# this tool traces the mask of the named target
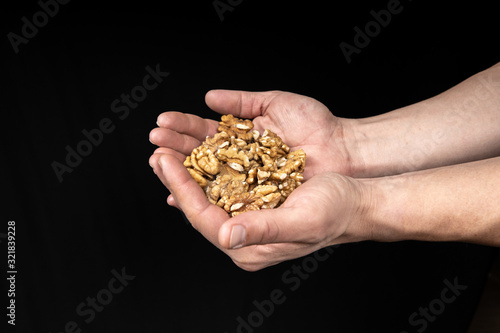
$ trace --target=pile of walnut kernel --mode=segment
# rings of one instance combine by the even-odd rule
[[[192,176],[204,190],[209,201],[224,209],[232,216],[251,210],[268,209],[278,207],[303,180],[302,173],[305,167],[306,155],[302,148],[292,153],[282,139],[270,130],[266,130],[261,134],[253,128],[252,120],[244,120],[236,118],[231,115],[223,115],[216,135],[209,137],[186,158],[184,165]]]

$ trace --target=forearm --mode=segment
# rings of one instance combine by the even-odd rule
[[[472,161],[500,155],[500,63],[479,73],[441,94],[427,100],[378,116],[361,119],[343,119],[346,146],[351,155],[353,177],[372,177],[398,174],[406,172]]]
[[[361,180],[370,188],[371,205],[367,215],[367,222],[371,227],[372,232],[371,239],[383,241],[413,240],[436,241],[462,241],[496,246],[500,246],[500,157],[480,161],[421,171],[395,176]]]

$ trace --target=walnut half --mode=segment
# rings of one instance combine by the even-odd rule
[[[252,210],[269,209],[277,207],[282,204],[294,189],[301,185],[306,158],[305,152],[301,149],[291,152],[289,148],[278,135],[267,129],[261,134],[255,130],[252,121],[235,118],[231,115],[223,115],[217,132],[213,137],[209,137],[187,157],[184,164],[192,176],[204,190],[209,201],[221,207],[233,216]]]

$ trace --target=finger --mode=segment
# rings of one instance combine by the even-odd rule
[[[156,166],[158,163],[158,159],[164,154],[168,154],[179,160],[179,162],[183,163],[185,159],[185,155],[183,155],[179,153],[168,148],[163,148],[163,147],[155,150],[155,151],[150,157],[148,162],[155,172],[155,174],[157,170]]]
[[[314,223],[312,223],[312,212],[307,209],[296,207],[282,207],[275,209],[267,209],[256,211],[251,211],[240,214],[232,218],[222,225],[219,234],[219,242],[225,249],[236,249],[245,246],[251,245],[293,242],[314,243],[318,241],[318,234],[319,230],[314,230]]]
[[[178,159],[169,154],[161,154],[157,161],[155,169],[160,179],[169,190],[178,206],[184,213],[195,229],[199,231],[206,238],[219,248],[218,242],[218,231],[223,222],[229,218],[226,212],[216,205],[210,204],[203,191],[196,181],[192,178],[187,170]]]
[[[205,99],[206,104],[213,110],[222,114],[231,114],[238,117],[252,119],[258,116],[264,115],[271,100],[282,92],[277,91],[263,92],[254,92],[230,90],[211,90],[206,94]]]
[[[227,251],[231,256],[231,258],[236,265],[241,268],[248,271],[254,271],[277,264],[284,261],[293,259],[304,256],[322,247],[320,246],[311,246],[310,244],[300,243],[274,243],[276,244],[258,245],[252,245],[237,249]]]
[[[177,204],[173,196],[173,195],[170,194],[167,199],[167,203],[171,206],[172,206],[180,210],[180,208]]]
[[[168,129],[179,133],[188,135],[201,141],[205,140],[206,136],[210,136],[216,133],[218,126],[218,122],[213,120],[205,119],[195,115],[176,112],[165,112],[159,115],[157,119],[157,123],[160,128]]]
[[[184,162],[187,156],[175,150],[169,148],[163,147],[159,147],[153,152],[153,156],[155,154],[169,154],[175,156],[179,161]]]
[[[170,148],[179,152],[185,155],[190,154],[193,149],[201,144],[201,141],[194,137],[176,132],[176,131],[164,128],[155,128],[149,133],[149,138],[152,143],[160,146]]]

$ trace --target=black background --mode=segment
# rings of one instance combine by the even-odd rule
[[[476,2],[466,5],[452,1],[401,1],[403,9],[348,64],[339,47],[340,42],[353,43],[355,25],[362,28],[373,19],[369,12],[387,8],[388,1],[337,3],[245,0],[226,13],[222,22],[210,1],[111,3],[72,1],[59,7],[59,12],[15,53],[6,35],[11,32],[21,35],[24,15],[30,20],[41,7],[34,1],[10,3],[2,8],[2,107],[2,193],[2,232],[6,232],[8,220],[16,220],[17,278],[17,332],[63,332],[68,322],[74,321],[83,332],[237,332],[238,317],[246,318],[256,309],[253,301],[265,301],[274,289],[282,290],[286,299],[254,332],[415,332],[422,326],[411,326],[408,317],[440,296],[446,278],[468,288],[427,327],[425,332],[465,332],[474,312],[494,249],[465,243],[365,243],[341,245],[293,292],[282,276],[295,265],[304,263],[301,258],[253,273],[242,271],[184,221],[181,213],[165,204],[168,193],[153,173],[147,160],[155,148],[147,139],[159,113],[173,109],[215,119],[220,117],[205,106],[204,95],[209,89],[286,90],[315,97],[339,116],[355,118],[379,114],[431,97],[499,61],[499,25],[493,2]],[[102,118],[110,118],[115,127],[71,173],[65,173],[60,183],[51,165],[55,161],[64,163],[67,145],[75,149],[84,138],[82,131],[96,129]],[[156,67],[171,74],[122,120],[111,110],[110,103],[142,82],[147,66]],[[74,309],[108,285],[114,269],[136,277],[88,324]]]

